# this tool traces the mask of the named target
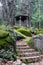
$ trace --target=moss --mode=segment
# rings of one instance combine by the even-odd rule
[[[17,30],[18,29],[21,27],[16,26],[12,27]]]
[[[33,43],[32,38],[30,38],[26,40],[26,43],[31,46],[32,46],[32,41]]]
[[[39,28],[39,29],[36,28],[33,30],[36,35],[41,34],[43,34],[43,28]]]
[[[2,45],[6,44],[6,43],[5,39],[1,39],[0,41],[0,45]]]
[[[16,34],[22,36],[24,38],[26,38],[26,36],[18,31],[16,30],[15,29]]]
[[[35,62],[34,58],[33,60],[27,60],[27,59],[23,62],[26,64],[35,63]]]
[[[17,30],[21,28],[25,28],[22,26],[14,26],[13,28]]]
[[[18,29],[18,31],[27,36],[31,36],[31,32],[30,29],[25,28],[22,28]]]
[[[3,37],[7,36],[9,33],[5,31],[1,30],[0,31],[0,38]]]
[[[43,31],[39,31],[36,33],[40,34],[43,34]]]
[[[6,38],[10,35],[7,34],[10,34],[8,32],[1,30],[0,31],[0,49],[6,45],[7,44],[6,39]],[[8,36],[7,36],[7,35],[8,35]]]
[[[43,34],[43,28],[39,28],[41,29],[38,29],[37,34]]]
[[[10,42],[10,44],[13,42],[12,37],[7,34],[10,34],[6,31],[0,30],[0,49],[6,46],[7,48]],[[8,36],[7,37],[7,35],[8,35]],[[5,36],[6,36],[6,37],[5,38]]]
[[[0,49],[4,47],[6,43],[5,39],[1,39],[0,42]]]
[[[39,28],[39,31],[43,31],[43,28]]]
[[[0,58],[3,58],[3,59],[8,59],[8,60],[16,60],[16,57],[14,52],[15,52],[15,49],[14,49],[15,48],[15,40],[12,39],[12,35],[13,33],[11,33],[7,31],[4,31],[4,30],[0,30]],[[12,51],[12,49],[14,50]],[[10,35],[9,34],[10,34]],[[14,42],[14,43],[13,43]],[[4,50],[4,51],[3,50]],[[3,51],[3,52],[2,51]]]
[[[12,39],[9,35],[5,40],[9,42],[12,42]]]
[[[11,43],[14,41],[9,38],[11,37],[6,37],[8,38],[0,39],[0,49],[5,47],[8,47],[10,44]],[[6,48],[6,49],[7,49],[8,48]]]

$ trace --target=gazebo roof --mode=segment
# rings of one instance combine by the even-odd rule
[[[20,13],[20,12],[16,14],[15,17],[23,16],[28,17],[28,15],[26,14]]]

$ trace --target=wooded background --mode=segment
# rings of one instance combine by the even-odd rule
[[[15,15],[17,15],[17,12],[22,11],[20,12],[27,13],[30,19],[31,25],[33,27],[43,27],[43,0],[2,0],[0,1],[2,5],[1,7],[0,5],[0,24],[4,23],[5,24],[12,24],[12,26],[15,22]]]

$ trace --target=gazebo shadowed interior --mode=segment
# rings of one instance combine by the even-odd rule
[[[29,25],[28,26],[29,22],[29,18],[27,14],[20,14],[15,16],[15,22],[16,20],[15,25],[21,26],[25,26],[28,27]],[[16,22],[17,22],[17,23],[16,24]]]

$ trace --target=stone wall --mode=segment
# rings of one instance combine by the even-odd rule
[[[42,52],[43,54],[43,34],[39,34],[41,35],[37,35],[33,37],[33,42],[34,48],[35,48]]]

